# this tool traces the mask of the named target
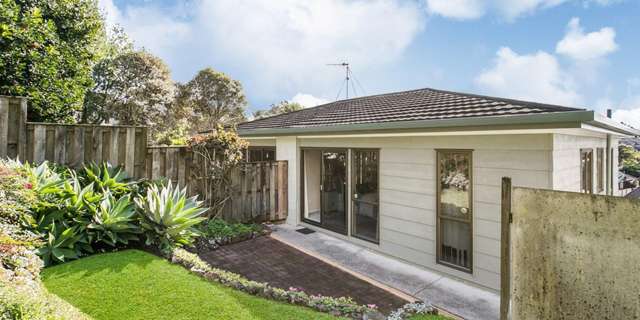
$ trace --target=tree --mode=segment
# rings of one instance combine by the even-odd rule
[[[159,58],[145,51],[129,51],[121,54],[112,59],[98,65],[94,71],[94,80],[96,84],[90,95],[89,104],[85,109],[89,113],[82,118],[98,123],[109,122],[127,125],[143,125],[150,126],[152,137],[155,132],[165,129],[168,124],[164,116],[171,111],[175,90],[168,66]]]
[[[188,115],[190,121],[193,125],[191,131],[195,131],[214,130],[217,125],[234,125],[239,122],[245,120],[244,112],[247,102],[240,82],[232,79],[225,74],[214,70],[209,67],[198,72],[196,76],[186,84],[181,86],[181,90],[177,99],[178,108],[182,109],[182,113]]]
[[[623,144],[619,144],[619,165],[624,173],[638,177],[640,177],[640,151],[636,150],[633,146]]]
[[[102,56],[101,60],[93,67],[92,76],[94,86],[86,93],[80,120],[81,123],[87,123],[100,124],[110,121],[110,116],[108,99],[107,88],[110,84],[116,82],[115,77],[118,71],[116,63],[116,59],[120,56],[134,51],[132,42],[121,27],[114,27],[101,48]]]
[[[95,0],[0,0],[0,94],[26,96],[30,98],[29,121],[70,122],[81,108],[86,90],[91,87],[91,68],[99,58],[100,42],[104,40],[104,30],[103,21]]]
[[[283,101],[277,104],[271,104],[270,109],[264,110],[260,110],[253,113],[254,118],[257,119],[273,116],[300,110],[304,107],[298,103],[294,102]]]

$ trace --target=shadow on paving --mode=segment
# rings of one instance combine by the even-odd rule
[[[200,257],[213,266],[240,274],[251,280],[262,282],[267,282],[276,287],[286,289],[290,287],[300,288],[309,294],[318,294],[336,297],[346,296],[352,298],[360,304],[377,304],[380,311],[386,314],[404,305],[407,301],[387,291],[369,283],[318,259],[302,252],[270,237],[265,236],[238,243],[220,247],[219,249],[200,254]]]

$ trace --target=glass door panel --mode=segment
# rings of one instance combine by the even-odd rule
[[[303,165],[303,180],[302,189],[303,211],[303,218],[306,220],[317,223],[321,223],[321,180],[322,154],[321,150],[310,149],[302,151]]]
[[[353,187],[352,202],[352,232],[353,236],[377,243],[379,238],[378,232],[379,226],[379,170],[378,159],[379,155],[377,150],[353,150],[352,155],[352,170],[353,174],[352,183]]]
[[[472,192],[471,151],[457,150],[438,150],[438,157],[438,255],[438,261],[469,272],[472,266],[472,208],[471,203]]]
[[[346,232],[346,211],[347,165],[347,155],[346,151],[325,151],[322,152],[322,161],[321,204],[321,224],[328,229],[345,234]]]

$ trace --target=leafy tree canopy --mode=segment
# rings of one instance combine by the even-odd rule
[[[87,115],[88,119],[97,119],[101,122],[109,122],[128,125],[142,125],[153,126],[153,129],[160,129],[159,125],[163,122],[163,116],[171,105],[173,100],[175,87],[168,67],[161,59],[145,51],[132,51],[121,54],[105,63],[98,66],[94,72],[94,78],[96,85],[90,94],[93,114]]]
[[[0,94],[30,97],[29,119],[33,121],[64,122],[72,122],[76,113],[81,109],[86,90],[91,87],[91,68],[100,57],[100,44],[104,39],[104,28],[96,0],[0,0]]]
[[[232,125],[245,120],[244,111],[247,103],[243,88],[240,82],[231,78],[225,74],[214,70],[209,67],[200,71],[192,80],[185,84],[180,86],[180,91],[176,102],[181,110],[181,113],[187,116],[192,124],[192,131],[198,131],[213,130],[219,125]]]
[[[291,112],[303,109],[303,106],[298,103],[294,102],[283,101],[279,103],[271,105],[269,109],[265,110],[260,110],[253,113],[254,118],[257,119],[273,116],[277,115]]]
[[[636,150],[633,146],[623,144],[619,144],[619,165],[622,171],[633,176],[640,177],[640,151]]]

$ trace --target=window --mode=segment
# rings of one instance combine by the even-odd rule
[[[580,149],[580,158],[581,186],[581,192],[586,193],[593,193],[593,149]]]
[[[371,242],[378,243],[379,235],[379,193],[378,189],[379,183],[379,152],[376,150],[352,150],[352,236]]]
[[[437,150],[437,262],[467,272],[472,272],[472,171],[472,152],[468,150]]]
[[[275,161],[275,151],[276,151],[275,147],[248,147],[246,155],[247,162],[254,162],[271,161]]]
[[[602,148],[597,148],[596,153],[596,161],[597,187],[597,191],[600,192],[604,191],[604,177],[605,171],[604,164],[605,166],[604,155],[604,149]]]

